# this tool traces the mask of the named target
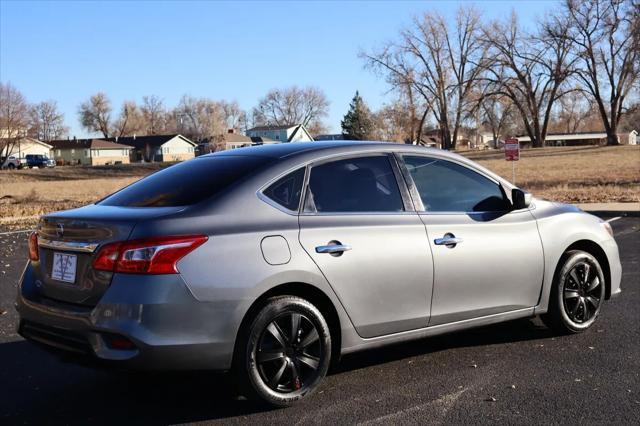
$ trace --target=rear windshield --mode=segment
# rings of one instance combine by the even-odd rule
[[[270,162],[270,158],[243,156],[226,156],[201,158],[180,163],[157,172],[140,180],[100,201],[99,205],[130,207],[168,207],[192,205],[205,200],[219,193],[232,184],[260,169]]]

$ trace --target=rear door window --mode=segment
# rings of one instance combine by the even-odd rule
[[[305,172],[305,168],[301,168],[281,178],[267,188],[263,193],[265,196],[286,209],[298,212]]]
[[[404,162],[415,184],[426,211],[431,212],[495,212],[508,210],[510,205],[501,188],[497,183],[468,168],[450,161],[427,157],[415,156],[404,156]]]
[[[144,178],[107,197],[97,204],[101,205],[131,207],[141,207],[186,206],[195,204],[212,197],[264,167],[273,160],[269,158],[248,156],[212,156],[199,158],[183,162],[169,167]]]
[[[404,210],[402,197],[388,155],[358,157],[328,162],[315,166],[311,169],[305,205],[305,212],[350,213],[355,212],[399,212]]]

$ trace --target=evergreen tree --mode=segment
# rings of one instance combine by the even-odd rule
[[[349,110],[344,117],[341,123],[342,131],[343,134],[347,140],[366,140],[370,139],[373,132],[374,125],[371,111],[369,109],[357,91],[351,102]]]

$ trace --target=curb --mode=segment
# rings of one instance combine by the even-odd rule
[[[613,217],[611,216],[628,217],[640,217],[640,211],[627,211],[605,210],[583,210],[586,212],[598,216]]]

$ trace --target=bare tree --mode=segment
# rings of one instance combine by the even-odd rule
[[[597,105],[607,136],[607,145],[618,145],[617,128],[624,111],[625,100],[640,78],[640,2],[629,0],[564,0],[562,13],[555,16],[550,30],[558,37],[566,38],[572,47],[572,52],[578,60],[579,67],[575,76],[586,89]],[[569,31],[558,31],[558,27],[569,28]]]
[[[640,125],[640,100],[637,101],[629,106],[627,111],[622,117],[619,124],[619,129],[624,132],[628,132],[633,130],[637,130]]]
[[[143,130],[146,135],[155,135],[165,130],[166,126],[166,110],[162,99],[154,95],[149,96],[144,96],[142,105],[140,108],[144,124],[144,128]]]
[[[377,111],[372,116],[374,127],[372,136],[375,140],[399,142],[400,143],[411,143],[417,140],[418,134],[421,133],[418,129],[420,121],[415,115],[411,113],[412,106],[410,97],[400,96],[390,103],[384,105]]]
[[[558,131],[568,133],[574,133],[584,129],[587,119],[592,115],[593,111],[589,104],[589,100],[585,97],[585,93],[581,90],[577,89],[568,93],[558,100],[559,107],[555,119],[550,127]]]
[[[323,118],[328,115],[328,110],[329,102],[323,91],[314,87],[299,88],[296,86],[283,89],[274,89],[270,91],[260,100],[258,105],[253,111],[256,122],[262,125],[285,125],[302,124],[308,129],[311,134],[316,134],[321,133],[324,129]]]
[[[493,94],[509,97],[520,114],[526,131],[534,147],[543,147],[552,113],[553,104],[567,92],[562,87],[573,71],[573,64],[569,57],[570,43],[568,39],[548,34],[549,25],[545,25],[539,34],[527,34],[519,26],[515,12],[507,22],[495,22],[483,29],[484,38],[490,50],[490,63],[494,64],[486,69],[486,78],[496,88]]]
[[[205,139],[219,139],[226,131],[226,125],[225,121],[224,110],[221,103],[205,98],[195,98],[185,94],[181,99],[179,104],[173,113],[177,123],[177,130],[186,136],[198,141]]]
[[[226,101],[220,101],[224,116],[224,120],[228,129],[233,129],[239,131],[247,130],[247,116],[245,111],[241,109],[237,101],[228,102]]]
[[[29,107],[22,93],[9,83],[0,83],[0,157],[6,157],[10,155],[19,139],[25,136],[29,122]]]
[[[111,111],[112,113],[111,103],[106,94],[100,92],[92,96],[91,96],[89,100],[84,102],[80,105],[78,113],[80,122],[83,128],[84,128],[90,132],[101,133],[106,138],[110,137],[111,131]]]
[[[439,126],[443,143],[445,149],[454,149],[461,126],[473,107],[471,96],[472,89],[484,67],[486,52],[486,47],[480,40],[480,14],[474,7],[461,7],[456,14],[455,24],[452,28],[443,16],[433,12],[427,13],[419,18],[414,18],[413,27],[402,31],[400,41],[388,43],[381,51],[370,54],[362,54],[368,66],[388,75],[388,81],[394,81],[398,84],[409,84],[424,100],[424,115],[420,123],[424,123],[428,111],[432,112]]]
[[[480,101],[479,110],[479,117],[481,122],[491,131],[493,140],[498,147],[498,141],[505,138],[509,129],[509,123],[513,121],[514,106],[512,101],[506,96],[495,95],[485,97]]]
[[[111,133],[117,137],[122,137],[135,135],[140,133],[144,128],[144,122],[143,115],[140,109],[134,101],[125,101],[122,106],[119,117],[115,122]]]
[[[64,115],[58,109],[56,101],[50,100],[33,105],[30,110],[30,118],[29,133],[38,140],[48,141],[62,138],[68,135],[69,128],[64,123]]]

